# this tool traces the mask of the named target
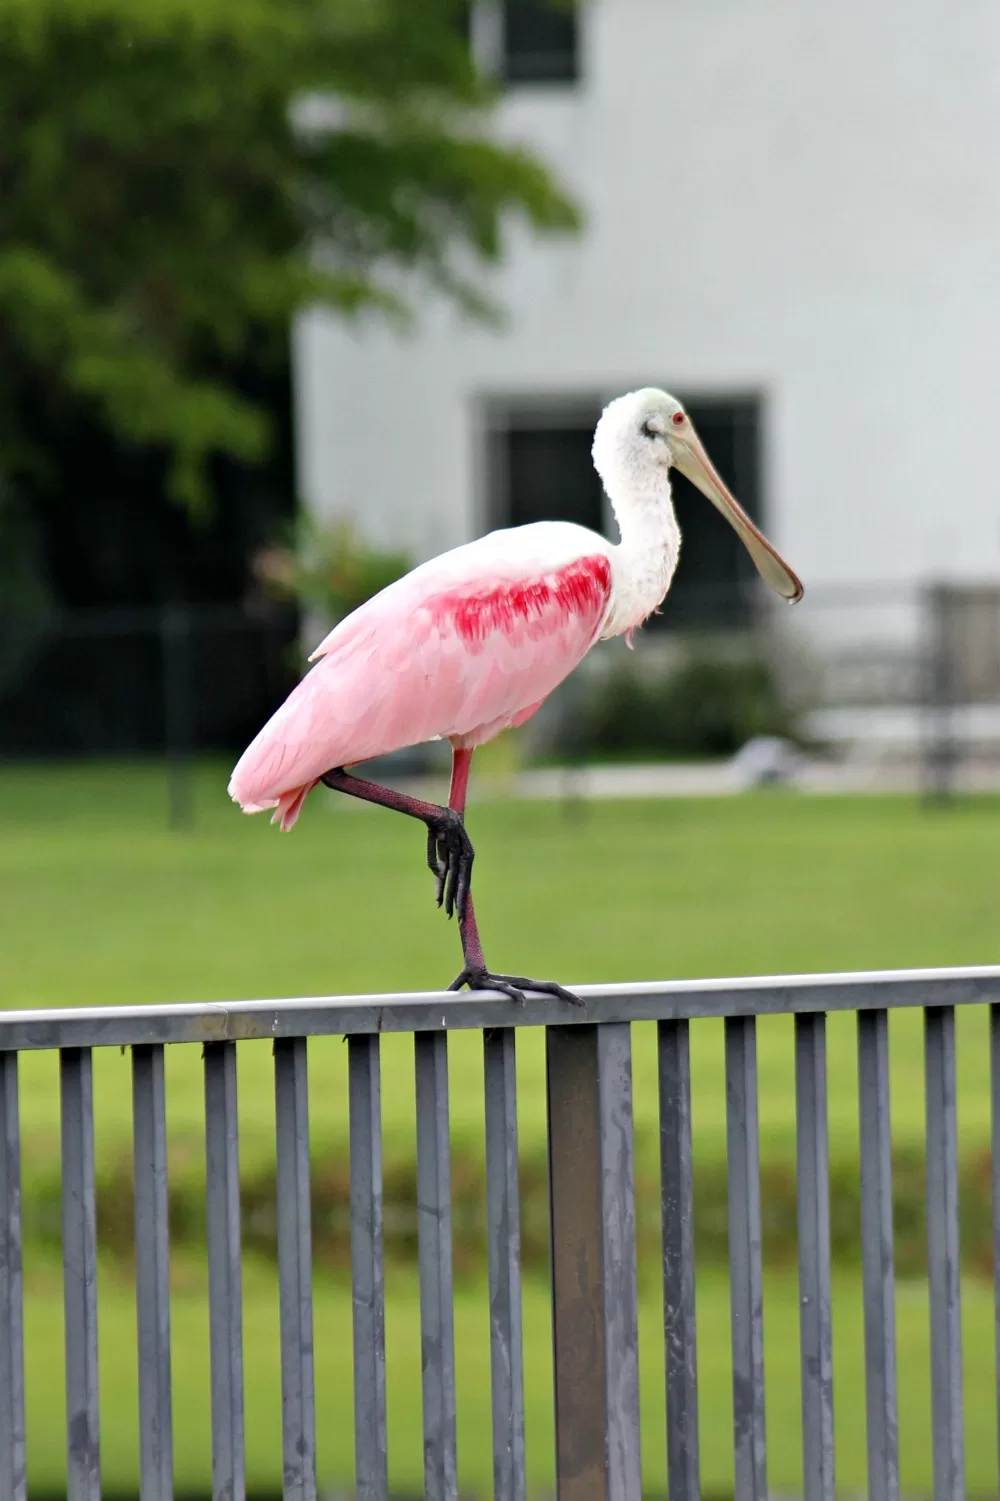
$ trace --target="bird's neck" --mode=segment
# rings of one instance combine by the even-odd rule
[[[609,494],[620,532],[620,542],[613,550],[613,606],[604,634],[610,636],[632,631],[658,607],[668,591],[678,560],[681,537],[673,504],[668,473],[664,470],[638,491],[631,487],[627,495]]]

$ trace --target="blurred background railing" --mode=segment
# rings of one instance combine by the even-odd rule
[[[24,759],[163,756],[169,768],[169,812],[172,825],[186,824],[191,818],[190,763],[200,753],[236,748],[249,740],[296,680],[300,667],[297,645],[298,613],[275,604],[251,608],[198,606],[135,609],[106,609],[61,613],[29,627],[0,619],[0,757]]]
[[[720,760],[762,737],[781,741],[801,757],[848,778],[918,786],[930,797],[947,797],[962,787],[1000,786],[1000,585],[862,584],[812,589],[793,613],[751,585],[742,591],[688,591],[687,602],[708,626],[677,628],[669,607],[638,636],[631,655],[617,641],[598,648],[522,736],[522,761],[585,763]],[[62,612],[28,625],[0,617],[0,757],[30,758],[166,756],[175,776],[173,817],[184,818],[183,768],[197,754],[238,752],[277,707],[303,670],[317,625],[302,629],[300,612],[291,605],[261,600],[244,607],[195,605]],[[435,764],[433,749],[400,762],[402,769]],[[782,762],[763,757],[763,777],[780,772]]]
[[[164,608],[103,609],[60,613],[29,628],[0,618],[0,754],[7,757],[116,756],[232,748],[254,733],[297,677],[300,666],[296,651],[296,612],[275,606],[251,608],[177,605]]]

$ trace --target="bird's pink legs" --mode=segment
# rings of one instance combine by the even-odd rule
[[[578,1004],[578,998],[553,982],[538,982],[525,977],[490,972],[486,967],[470,890],[474,850],[463,825],[472,749],[454,748],[448,807],[442,807],[356,777],[339,767],[320,778],[329,788],[400,812],[423,821],[428,829],[427,863],[437,879],[437,905],[444,905],[448,916],[457,913],[465,966],[449,989],[456,990],[467,984],[472,989],[494,989],[523,1003],[525,990],[532,990]]]

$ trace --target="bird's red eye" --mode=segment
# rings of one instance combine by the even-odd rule
[[[685,415],[682,411],[678,411],[673,414],[672,419],[673,424],[678,427],[683,425],[685,421]]]

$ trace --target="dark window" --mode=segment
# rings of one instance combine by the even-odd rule
[[[559,409],[541,404],[496,410],[489,432],[489,524],[498,528],[547,519],[572,521],[599,531],[605,531],[605,501],[591,458],[592,437],[600,406],[596,401]],[[683,539],[681,561],[661,616],[651,618],[649,628],[737,628],[749,618],[754,566],[734,531],[708,500],[674,468],[672,472],[673,494]],[[759,405],[754,399],[727,400],[707,399],[686,402],[687,409],[718,471],[751,517],[760,524]]]
[[[578,25],[575,5],[569,0],[503,0],[503,75],[506,82],[570,82],[578,79]]]
[[[751,585],[757,576],[751,559],[730,524],[690,482],[674,468],[671,473],[674,502],[682,534],[681,560],[661,617],[653,617],[660,625],[692,627],[735,627],[745,623],[750,615]],[[759,404],[754,400],[690,400],[684,404],[718,472],[751,518],[761,525],[759,458]]]
[[[591,462],[590,449],[599,408],[587,406],[570,411],[518,409],[498,414],[490,430],[489,478],[491,525],[498,527],[515,526],[543,520],[571,521],[598,531],[603,531],[604,505],[601,484]]]

